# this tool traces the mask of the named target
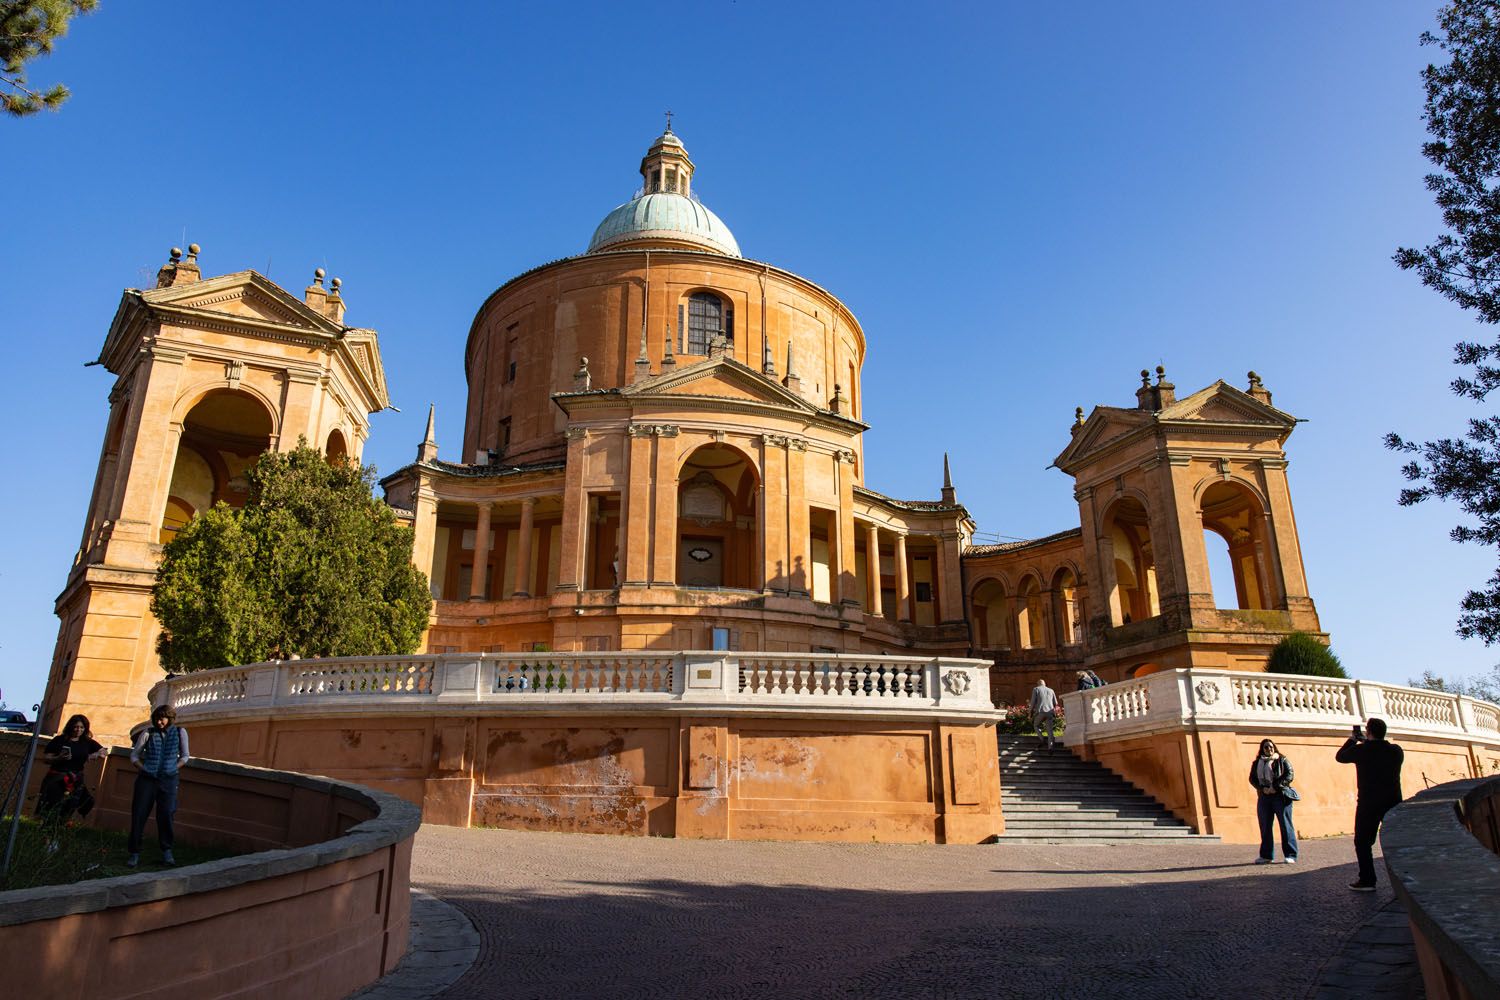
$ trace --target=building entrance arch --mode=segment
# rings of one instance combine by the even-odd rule
[[[757,502],[760,482],[753,465],[743,453],[726,445],[716,443],[701,446],[692,452],[679,470],[678,491],[677,584],[682,587],[748,589],[760,589]]]

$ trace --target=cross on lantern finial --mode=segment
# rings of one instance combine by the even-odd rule
[[[665,111],[666,121],[666,132],[671,134],[672,130],[671,125],[674,113],[670,110]]]

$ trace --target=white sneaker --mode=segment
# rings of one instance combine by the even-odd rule
[[[1287,857],[1283,859],[1283,863],[1288,865],[1292,865],[1296,864],[1296,857]]]

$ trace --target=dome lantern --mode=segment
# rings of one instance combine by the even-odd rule
[[[691,195],[691,183],[695,168],[681,140],[672,132],[669,119],[667,129],[654,140],[640,164],[640,172],[644,182],[641,190],[629,201],[611,211],[597,227],[586,252],[642,246],[680,247],[740,257],[741,253],[735,238],[723,221]]]

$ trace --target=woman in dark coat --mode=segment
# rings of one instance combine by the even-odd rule
[[[1279,752],[1273,740],[1265,739],[1261,741],[1259,753],[1251,765],[1249,780],[1258,792],[1257,815],[1261,837],[1260,853],[1256,864],[1271,864],[1274,859],[1274,846],[1272,836],[1272,822],[1274,817],[1280,829],[1284,863],[1295,864],[1298,851],[1297,838],[1292,816],[1292,804],[1300,797],[1292,787],[1294,772],[1289,760]]]

